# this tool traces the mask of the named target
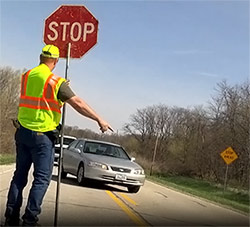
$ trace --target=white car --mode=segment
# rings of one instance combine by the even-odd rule
[[[63,150],[63,156],[62,171],[61,175],[63,179],[66,177],[68,172],[69,173],[76,176],[79,184],[80,185],[84,184],[88,178],[89,179],[96,180],[100,182],[121,185],[127,187],[128,191],[132,193],[137,193],[142,185],[144,184],[145,178],[144,170],[140,165],[136,163],[134,158],[130,158],[126,152],[120,145],[101,141],[86,139],[78,139],[73,142],[67,148]]]
[[[76,138],[76,137],[65,135],[64,134],[63,141],[63,149],[67,148],[69,145],[70,144],[77,139]],[[60,137],[59,139],[59,143],[56,143],[55,146],[55,150],[54,165],[58,165],[59,163],[60,146]]]

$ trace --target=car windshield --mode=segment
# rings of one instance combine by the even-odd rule
[[[76,139],[64,137],[63,140],[63,144],[68,145],[74,141]]]
[[[109,156],[116,158],[127,159],[125,160],[130,160],[129,156],[127,154],[123,149],[124,148],[108,144],[101,143],[95,142],[85,142],[84,153],[89,153],[98,155]]]

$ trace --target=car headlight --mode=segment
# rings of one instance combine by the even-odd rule
[[[139,174],[143,175],[144,174],[144,170],[142,169],[136,169],[132,172],[136,175],[141,175]]]
[[[108,169],[107,165],[97,162],[89,161],[88,166],[93,167],[99,168],[107,170]]]

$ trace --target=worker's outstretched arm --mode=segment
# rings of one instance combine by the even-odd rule
[[[100,117],[99,116],[86,102],[79,97],[78,96],[74,96],[70,98],[69,98],[66,102],[71,105],[74,109],[84,116],[94,120],[97,122],[100,127],[100,130],[103,132],[107,131],[109,128],[112,132],[113,131],[110,125]]]

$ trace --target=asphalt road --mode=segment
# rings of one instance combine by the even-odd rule
[[[249,226],[249,216],[241,214],[208,202],[204,200],[193,197],[177,192],[148,181],[145,184],[137,194],[128,193],[126,188],[118,186],[106,185],[101,185],[93,182],[84,187],[78,186],[74,176],[69,175],[68,179],[62,180],[59,208],[59,214],[58,225],[61,226]],[[57,169],[55,166],[52,181],[46,194],[42,208],[42,212],[39,218],[39,224],[43,226],[53,226],[54,222],[55,199],[56,197]],[[0,166],[0,201],[1,223],[4,223],[4,212],[9,185],[14,169],[14,165]],[[24,199],[23,204],[26,205],[28,192],[31,185],[32,177],[32,171],[30,171],[30,176],[28,184],[24,191]],[[22,213],[25,210],[22,206]]]

